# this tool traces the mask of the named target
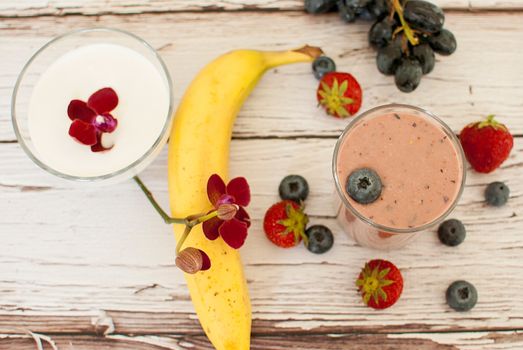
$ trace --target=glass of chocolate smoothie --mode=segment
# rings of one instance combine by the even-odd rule
[[[341,135],[335,147],[332,166],[337,192],[338,219],[345,232],[349,234],[358,244],[379,249],[396,249],[404,246],[420,233],[433,227],[442,221],[455,208],[465,185],[464,156],[458,139],[447,125],[428,111],[409,105],[392,104],[374,108],[353,119]],[[382,190],[375,200],[365,204],[353,199],[348,188],[348,177],[360,169],[370,169],[379,176]]]

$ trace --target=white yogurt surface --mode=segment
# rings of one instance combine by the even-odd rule
[[[38,157],[45,163],[56,170],[69,175],[88,177],[105,175],[126,167],[144,155],[159,137],[166,121],[169,107],[169,91],[167,83],[152,63],[139,53],[123,46],[111,44],[92,44],[77,48],[65,54],[58,59],[44,72],[35,86],[30,101],[28,113],[29,131]],[[115,144],[111,150],[103,152],[92,152],[90,146],[82,145],[67,133],[72,122],[67,114],[67,108],[71,100],[78,99],[86,102],[91,94],[104,87],[110,87],[115,90],[119,98],[118,106],[110,112],[118,121],[118,125],[114,133],[104,133],[102,139],[104,145]]]

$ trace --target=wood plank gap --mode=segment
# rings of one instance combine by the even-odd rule
[[[278,136],[280,135],[269,135],[249,136],[233,136],[231,140],[276,140],[274,139],[283,140],[289,140],[312,139],[337,139],[340,135],[316,135],[313,134],[309,135],[298,135],[294,136],[290,135],[286,136],[287,135]]]
[[[250,336],[259,338],[268,337],[300,337],[305,334],[308,336],[320,336],[331,335],[338,336],[361,335],[380,335],[378,334],[395,335],[424,334],[452,334],[475,333],[504,332],[518,332],[523,331],[523,328],[495,327],[490,328],[486,327],[480,328],[468,328],[453,330],[423,330],[401,331],[392,331],[388,332],[380,331],[375,332],[358,330],[353,332],[333,329],[329,331],[329,327],[325,327],[324,331],[308,330],[298,331],[292,330],[288,331],[262,332],[252,332]],[[114,332],[109,334],[109,336],[171,336],[175,337],[180,336],[205,336],[205,332],[201,331],[188,333],[162,332],[148,333],[150,332]],[[101,335],[94,332],[44,332],[48,336],[72,336],[70,337]],[[27,333],[7,333],[11,336],[27,335]]]
[[[5,15],[0,15],[0,19],[25,19],[43,17],[65,17],[76,16],[89,17],[112,16],[124,16],[128,17],[142,15],[155,15],[178,14],[189,14],[194,13],[198,14],[213,13],[247,13],[251,12],[258,13],[303,13],[304,9],[290,9],[268,8],[260,8],[253,5],[250,6],[246,5],[245,7],[238,9],[226,9],[219,7],[209,6],[199,10],[167,10],[159,11],[149,10],[138,13],[99,12],[95,13],[69,12],[61,14],[53,14]],[[504,8],[478,8],[470,7],[470,3],[468,8],[444,8],[446,13],[463,13],[486,14],[492,13],[499,14],[505,13],[510,14],[514,14],[514,12],[523,12],[523,6],[508,9]]]
[[[80,16],[85,17],[114,16],[122,16],[145,15],[185,14],[190,14],[194,13],[198,14],[211,13],[243,13],[247,12],[264,13],[300,13],[305,11],[302,9],[290,9],[268,8],[260,8],[255,5],[246,5],[245,7],[237,9],[226,9],[215,6],[208,6],[200,10],[164,10],[160,11],[148,10],[137,13],[102,12],[93,13],[71,12],[60,14],[51,14],[7,15],[0,15],[0,19],[25,19],[41,17],[59,17]]]
[[[340,135],[308,135],[286,136],[270,135],[265,136],[233,136],[231,140],[295,140],[306,139],[310,140],[321,139],[338,139]],[[0,144],[15,144],[19,142],[16,140],[0,140]],[[513,134],[513,138],[523,138],[523,134]]]
[[[334,335],[338,336],[353,335],[372,335],[385,334],[389,335],[418,334],[449,334],[472,333],[497,332],[514,332],[523,331],[523,328],[518,328],[498,327],[490,328],[485,327],[485,328],[464,329],[454,330],[432,330],[394,331],[386,332],[380,331],[376,332],[366,331],[357,331],[353,332],[333,331],[313,331],[315,330],[300,332],[253,332],[252,337],[268,337],[275,336],[298,337],[303,336],[303,333],[313,336]]]

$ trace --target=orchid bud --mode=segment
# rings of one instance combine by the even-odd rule
[[[194,274],[199,271],[204,271],[209,269],[211,265],[210,260],[207,254],[203,251],[192,247],[188,247],[180,252],[176,258],[175,262],[177,267],[183,271],[190,274]]]
[[[219,219],[226,221],[230,220],[234,218],[240,207],[236,204],[223,203],[225,204],[220,204],[217,210],[217,215]]]
[[[177,267],[186,273],[193,274],[201,270],[203,262],[202,255],[198,249],[190,247],[181,251],[176,258],[175,262]]]

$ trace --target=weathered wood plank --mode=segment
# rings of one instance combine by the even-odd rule
[[[332,217],[330,160],[334,138],[347,122],[328,119],[314,108],[314,82],[306,66],[284,67],[266,77],[242,111],[236,126],[231,158],[231,175],[246,175],[253,186],[253,204],[249,210],[255,221],[243,255],[253,303],[253,349],[384,349],[519,349],[523,347],[522,333],[489,331],[523,328],[523,300],[514,297],[523,283],[521,227],[523,143],[518,137],[514,153],[501,170],[489,175],[470,175],[463,199],[454,214],[466,223],[469,234],[465,243],[456,249],[442,247],[431,232],[400,252],[381,253],[356,246],[342,233]],[[16,144],[0,144],[0,240],[0,333],[12,334],[0,340],[0,349],[36,349],[32,340],[11,336],[25,329],[45,333],[68,333],[54,338],[61,349],[210,349],[193,312],[183,278],[173,263],[174,242],[170,229],[161,222],[131,181],[107,188],[74,187],[50,177],[31,164]],[[516,133],[523,134],[523,124],[518,117],[523,107],[521,53],[519,35],[523,30],[522,14],[494,13],[449,13],[447,24],[457,34],[461,47],[454,57],[444,58],[432,75],[424,79],[420,92],[407,96],[393,89],[391,80],[378,74],[371,59],[375,54],[365,46],[367,24],[343,25],[333,16],[309,17],[296,12],[227,14],[223,13],[12,19],[0,20],[0,45],[4,54],[0,72],[0,141],[14,140],[9,120],[9,95],[18,71],[29,54],[51,37],[69,29],[98,25],[114,26],[136,32],[161,50],[177,82],[176,101],[199,67],[216,55],[233,47],[275,48],[300,45],[305,37],[312,44],[318,43],[362,81],[366,93],[365,108],[392,101],[420,104],[443,116],[455,130],[480,115],[495,111]],[[308,209],[313,222],[324,223],[336,232],[336,247],[324,256],[312,256],[302,247],[287,251],[274,247],[264,238],[260,221],[266,208],[276,200],[276,187],[281,176],[298,172],[308,177],[312,188]],[[402,268],[407,286],[401,301],[388,311],[374,312],[361,305],[352,283],[363,261],[377,256],[393,260]],[[446,285],[457,278],[467,278],[479,288],[480,302],[472,312],[461,314],[446,308],[443,295]],[[148,2],[129,9],[125,2],[103,2],[108,13],[202,10],[166,8],[162,6],[205,6],[205,1]],[[483,185],[494,180],[507,181],[513,193],[508,206],[493,211],[482,204]],[[31,2],[35,12],[23,10],[22,16],[33,16],[67,6],[60,14],[98,12],[101,3],[90,1],[83,9],[74,8],[75,1]],[[142,176],[163,204],[167,205],[165,152]],[[102,309],[114,320],[117,334],[165,335],[132,338],[120,335],[107,338],[71,335],[101,333],[92,323]],[[264,10],[284,1],[250,1]],[[351,40],[333,46],[331,38],[345,36]],[[262,138],[270,136],[288,138],[269,141],[243,138]],[[223,5],[234,11],[239,2],[232,0]],[[382,335],[342,335],[354,332],[374,332]],[[251,33],[263,31],[264,37],[253,38]],[[5,1],[0,4],[0,17],[4,12]],[[476,330],[471,333],[437,333]],[[245,33],[236,33],[238,27],[245,28]],[[297,138],[309,135],[318,136],[310,139]]]
[[[516,332],[479,332],[475,333],[437,333],[421,334],[417,333],[397,335],[371,335],[367,334],[355,335],[316,335],[253,337],[251,350],[270,350],[289,349],[312,350],[337,350],[341,349],[366,350],[400,349],[405,350],[467,350],[513,350],[520,349],[523,345],[523,334]],[[59,349],[90,350],[94,348],[108,350],[173,350],[196,349],[200,350],[213,349],[205,338],[201,336],[141,336],[137,337],[121,336],[111,336],[104,338],[89,336],[62,336],[56,335],[51,337]],[[0,350],[36,350],[34,341],[27,336],[18,335],[0,336]]]
[[[515,133],[523,134],[523,74],[521,40],[523,29],[523,12],[456,13],[450,12],[447,17],[447,27],[456,33],[459,44],[457,52],[449,57],[439,57],[435,70],[424,78],[419,89],[410,94],[401,93],[396,88],[392,78],[381,75],[375,67],[375,53],[367,44],[368,24],[360,23],[349,25],[341,23],[334,14],[314,17],[295,12],[276,13],[190,13],[181,14],[85,17],[79,16],[20,19],[5,19],[0,22],[0,46],[2,50],[2,64],[0,68],[0,141],[14,140],[10,117],[10,97],[18,72],[33,52],[51,38],[68,30],[94,26],[108,26],[129,30],[145,38],[160,51],[170,70],[175,82],[175,102],[178,103],[185,88],[200,68],[214,57],[233,48],[250,47],[264,49],[296,47],[306,43],[319,45],[337,61],[339,69],[351,72],[360,80],[364,90],[363,110],[381,104],[395,102],[415,104],[429,109],[442,117],[458,132],[465,124],[489,113],[496,113]],[[327,117],[316,107],[315,92],[317,81],[311,76],[309,65],[293,65],[268,72],[242,110],[235,129],[235,137],[265,137],[269,136],[288,137],[314,135],[333,136],[338,134],[348,122]]]
[[[453,216],[461,218],[468,227],[467,241],[456,249],[441,246],[433,233],[424,234],[412,245],[398,252],[379,252],[358,247],[342,233],[332,217],[335,212],[331,204],[332,187],[330,161],[334,139],[262,140],[234,140],[231,152],[231,173],[248,177],[252,187],[254,201],[249,209],[254,221],[247,244],[242,251],[253,304],[254,332],[259,334],[320,332],[325,333],[367,332],[514,329],[523,329],[523,299],[514,297],[523,283],[521,256],[523,252],[521,237],[523,186],[519,180],[523,161],[523,145],[518,137],[514,152],[502,169],[490,175],[470,174],[462,201]],[[163,224],[131,181],[106,188],[67,187],[62,182],[49,177],[31,163],[16,144],[0,145],[2,168],[0,175],[0,210],[3,214],[0,224],[0,301],[0,332],[11,333],[14,325],[31,327],[35,331],[52,333],[65,329],[70,333],[94,332],[89,319],[105,309],[113,319],[118,333],[148,334],[173,333],[195,334],[200,332],[181,273],[173,265],[174,240],[169,227]],[[311,196],[307,206],[312,222],[329,225],[336,234],[336,246],[327,254],[319,256],[310,254],[302,247],[284,251],[270,244],[263,234],[260,221],[265,211],[277,198],[277,181],[286,174],[298,172],[308,177],[311,187]],[[363,263],[374,256],[392,259],[404,272],[406,288],[399,304],[384,312],[376,312],[363,306],[354,290],[354,279]],[[481,300],[471,313],[456,313],[445,307],[444,292],[449,283],[458,278],[468,278],[479,290]],[[512,197],[506,208],[486,209],[481,201],[484,184],[494,180],[506,180],[512,191]],[[163,151],[161,156],[142,176],[162,204],[167,204],[165,155]],[[64,325],[62,316],[71,317]]]
[[[0,4],[0,16],[9,17],[22,17],[46,15],[60,16],[74,14],[90,15],[111,14],[137,14],[147,12],[220,11],[272,11],[276,10],[295,11],[303,11],[303,0],[221,0],[217,1],[207,0],[179,0],[175,1],[165,0],[91,0],[87,1],[77,0],[3,0]],[[517,0],[433,0],[431,1],[447,9],[468,9],[472,10],[485,9],[522,9],[523,5]]]

